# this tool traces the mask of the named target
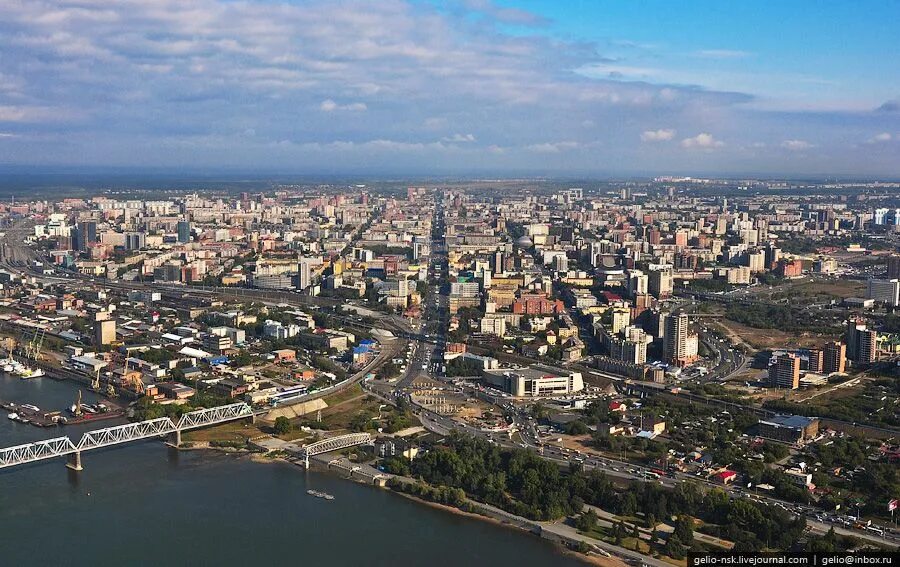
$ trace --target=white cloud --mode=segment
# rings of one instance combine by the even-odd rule
[[[571,141],[564,141],[560,142],[549,142],[529,145],[525,147],[526,150],[537,153],[553,154],[568,150],[575,149],[581,145],[577,142]]]
[[[676,133],[675,129],[660,129],[656,130],[650,130],[642,132],[640,136],[641,141],[648,142],[669,141],[673,139]]]
[[[739,59],[749,57],[752,53],[740,50],[716,49],[710,49],[708,50],[702,50],[695,52],[695,55],[702,58],[713,59]]]
[[[681,140],[680,144],[683,148],[692,149],[711,149],[724,147],[724,142],[717,140],[709,133],[700,133],[697,136]]]
[[[330,99],[326,99],[320,103],[319,107],[321,111],[325,112],[344,111],[353,111],[355,112],[367,110],[367,104],[360,102],[350,103],[341,105]]]
[[[882,132],[872,137],[869,141],[871,143],[888,142],[892,140],[893,138],[892,134],[887,132]]]
[[[814,147],[814,145],[804,140],[794,139],[789,139],[791,140],[786,140],[781,143],[781,147],[788,150],[793,151],[801,151],[809,149]]]
[[[460,134],[458,133],[451,136],[443,137],[442,141],[450,143],[469,143],[477,141],[475,137],[472,133],[466,134]]]

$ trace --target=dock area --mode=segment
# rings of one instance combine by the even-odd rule
[[[31,404],[20,404],[12,402],[0,402],[0,407],[10,412],[7,417],[11,420],[21,423],[25,423],[40,427],[52,427],[60,425],[74,425],[123,417],[124,411],[117,408],[112,408],[105,411],[84,411],[79,415],[66,415],[61,411],[45,411]]]

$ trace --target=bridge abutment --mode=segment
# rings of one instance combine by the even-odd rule
[[[81,451],[76,451],[68,454],[67,460],[66,467],[74,471],[82,471],[83,469],[81,458]]]

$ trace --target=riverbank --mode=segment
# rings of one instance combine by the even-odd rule
[[[490,516],[467,511],[451,506],[430,501],[411,494],[401,492],[387,488],[391,492],[407,499],[438,510],[461,517],[485,522],[506,528],[525,532],[542,537],[538,534]],[[557,541],[552,541],[559,552],[589,564],[601,567],[623,567],[625,563],[614,557],[605,557],[597,555],[589,555],[572,550]]]
[[[463,510],[457,507],[432,501],[385,486],[386,491],[436,510],[469,520],[478,520],[500,527],[528,533],[550,543],[560,553],[584,563],[601,567],[622,567],[626,565],[616,557],[605,557],[598,554],[587,554],[576,551],[566,545],[566,539],[558,534],[545,531],[541,523],[518,517],[482,503],[467,498],[465,502],[476,511]],[[217,447],[206,442],[196,442],[189,446],[178,447],[178,451],[206,451],[223,454],[233,455],[257,464],[286,464],[298,467],[297,463],[279,454],[274,455],[231,447]],[[336,470],[316,461],[311,461],[311,468],[317,471],[329,473],[344,480],[352,480],[354,484],[379,488],[375,485],[350,476],[335,474]]]

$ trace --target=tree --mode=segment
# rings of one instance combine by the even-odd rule
[[[292,425],[287,417],[283,416],[276,417],[274,424],[274,429],[275,433],[279,435],[283,435],[289,433],[292,429]]]
[[[693,544],[693,529],[694,523],[692,517],[685,515],[680,515],[675,523],[674,530],[674,535],[678,536],[680,542],[689,547]]]
[[[592,510],[589,510],[581,514],[576,521],[576,527],[581,531],[587,532],[596,528],[598,518],[596,513]]]
[[[672,533],[667,540],[663,550],[665,554],[677,560],[684,558],[685,554],[685,547],[676,534]]]

